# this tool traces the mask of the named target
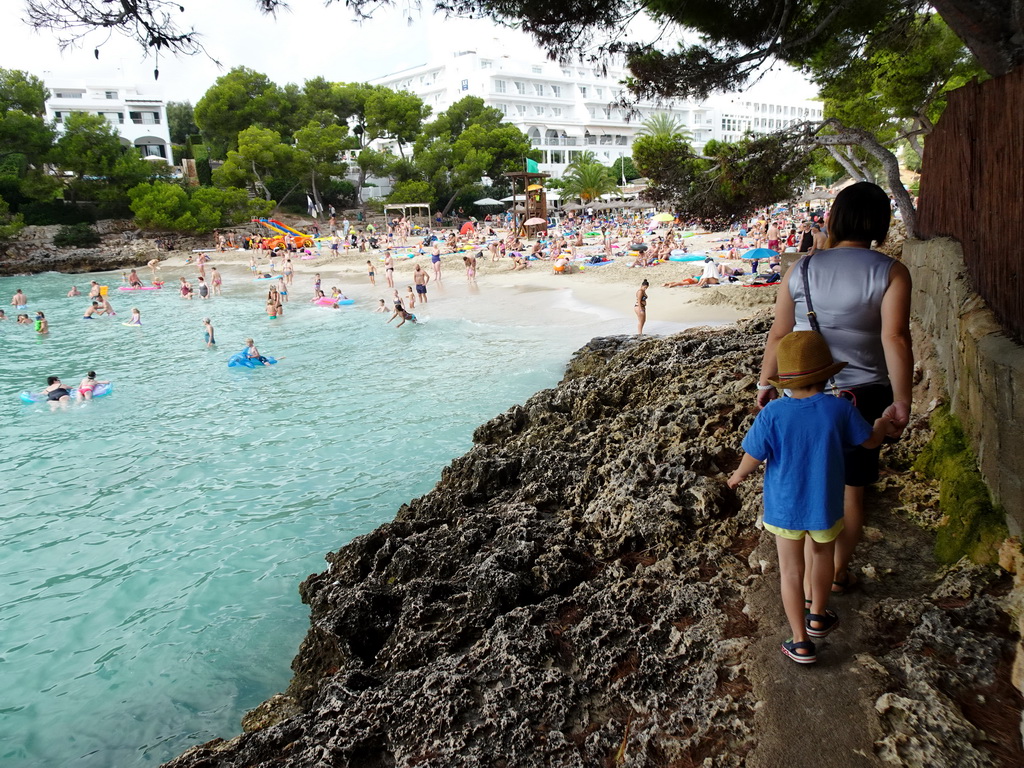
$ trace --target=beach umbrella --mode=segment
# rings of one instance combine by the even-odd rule
[[[779,255],[776,251],[766,248],[754,248],[744,253],[741,257],[742,259],[757,260],[762,260]]]
[[[474,204],[480,206],[489,206],[502,205],[502,201],[487,197],[474,201]]]
[[[473,233],[475,230],[473,223],[467,220],[462,226],[460,230],[460,234],[465,235]]]
[[[582,210],[583,206],[577,203],[572,203],[572,202],[562,206],[562,211],[573,211]]]
[[[532,184],[527,187],[527,191],[534,191],[538,190],[543,189],[543,186],[539,184]]]
[[[546,225],[547,221],[544,219],[538,217],[534,217],[529,219],[524,222],[524,226]]]
[[[673,221],[675,217],[671,213],[662,213],[654,214],[653,219],[655,221],[662,222],[666,222]]]

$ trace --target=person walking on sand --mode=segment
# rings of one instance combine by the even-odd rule
[[[646,320],[646,305],[648,297],[647,292],[649,285],[648,280],[644,279],[636,292],[634,310],[638,320],[638,327],[637,334],[642,336],[644,327]]]
[[[204,330],[204,337],[207,348],[213,347],[216,343],[215,339],[214,328],[210,318],[206,318],[203,320]]]
[[[219,296],[221,295],[222,281],[222,277],[216,267],[211,267],[211,281],[212,295]]]
[[[386,250],[384,257],[385,274],[388,287],[393,289],[395,288],[394,279],[394,267],[392,255],[390,250]]]
[[[788,390],[791,396],[770,402],[757,416],[742,444],[745,455],[726,483],[734,489],[765,460],[763,527],[776,537],[783,606],[793,635],[781,644],[781,652],[796,663],[809,664],[816,662],[816,648],[811,638],[824,638],[836,628],[840,618],[828,608],[833,577],[836,540],[843,528],[844,476],[844,451],[856,445],[874,449],[887,437],[901,432],[887,416],[880,416],[871,426],[848,400],[824,394],[825,384],[848,364],[834,361],[825,338],[815,331],[795,331],[784,337],[776,347],[778,378],[769,381],[775,388]]]
[[[151,271],[153,280],[155,280],[157,276],[157,273],[160,267],[160,262],[159,258],[153,258],[147,262],[147,266]]]
[[[430,280],[430,275],[418,264],[416,264],[413,275],[416,293],[419,301],[424,304],[428,302],[427,293],[427,284]]]
[[[375,286],[375,272],[374,267],[371,261],[367,260],[366,265],[367,263],[368,276],[371,286]]]

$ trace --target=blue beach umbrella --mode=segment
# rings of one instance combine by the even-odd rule
[[[741,257],[742,259],[753,260],[765,260],[773,256],[778,256],[779,254],[774,250],[766,248],[754,248],[744,253]]]

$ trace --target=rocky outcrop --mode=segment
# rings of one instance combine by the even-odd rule
[[[242,736],[201,744],[168,764],[171,768],[266,766],[692,766],[743,766],[756,743],[755,712],[759,694],[750,683],[751,645],[761,630],[748,612],[746,594],[767,566],[758,555],[756,484],[736,496],[723,483],[738,461],[740,437],[752,418],[752,391],[768,320],[764,317],[723,330],[699,329],[665,339],[622,337],[594,340],[574,356],[561,383],[477,428],[472,451],[451,463],[432,492],[400,508],[394,521],[327,556],[329,568],[300,585],[301,598],[311,607],[310,629],[292,665],[294,677],[289,689],[247,715]],[[979,756],[988,754],[980,731],[948,696],[941,720],[924,694],[944,690],[943,670],[961,661],[943,648],[926,672],[911,679],[890,644],[880,641],[866,654],[879,665],[875,676],[890,698],[878,703],[882,755],[941,754],[943,732],[930,733],[921,750],[904,735],[914,724],[963,723],[948,739],[969,731]],[[897,624],[909,646],[913,624],[946,608],[931,601],[912,611],[903,603],[868,620],[881,636]],[[980,663],[995,676],[1006,638],[997,635]],[[914,640],[916,654],[941,622],[931,619]],[[986,594],[980,621],[991,618],[997,599]],[[973,602],[970,595],[945,607],[960,610]],[[908,604],[927,597],[907,594]]]
[[[102,237],[101,245],[94,248],[66,248],[53,245],[53,238],[60,226],[30,226],[23,229],[16,240],[0,244],[0,275],[32,274],[49,271],[57,271],[69,273],[85,273],[142,266],[149,260],[160,255],[154,242],[142,239],[134,239],[134,227],[130,221],[105,220],[96,223],[95,228]]]

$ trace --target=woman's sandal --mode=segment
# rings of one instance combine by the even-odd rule
[[[852,572],[848,570],[844,578],[832,582],[832,594],[839,596],[844,595],[856,586],[859,582]]]
[[[812,613],[805,616],[805,628],[808,635],[814,638],[823,638],[830,634],[839,624],[839,617],[833,611],[826,609],[825,614],[821,615]]]
[[[792,638],[781,644],[781,652],[795,662],[802,664],[810,664],[816,662],[816,648],[813,642],[807,641],[794,642]]]

